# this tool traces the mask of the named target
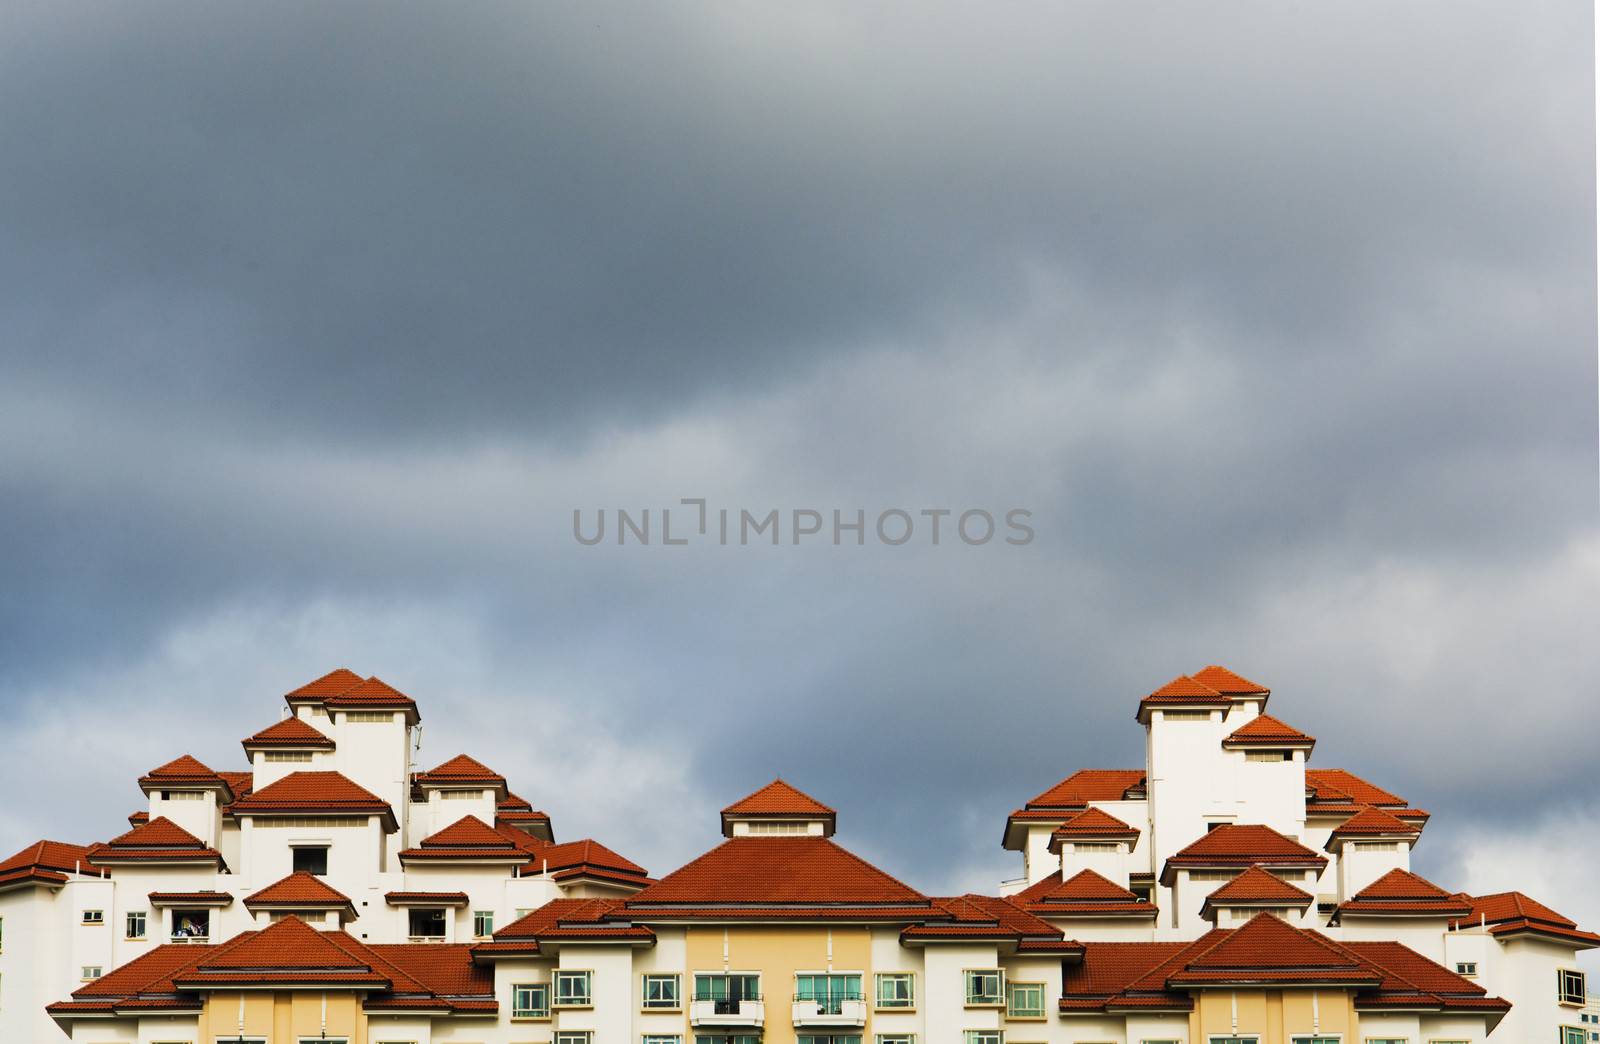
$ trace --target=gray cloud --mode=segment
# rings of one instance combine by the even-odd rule
[[[1437,814],[1491,824],[1560,798],[1600,799],[1557,768],[1587,754],[1570,723],[1600,679],[1582,647],[1597,607],[1591,13],[1574,5],[1230,5],[1226,17],[1166,5],[990,9],[316,6],[15,5],[0,16],[0,364],[0,482],[8,537],[0,556],[0,721],[43,753],[61,746],[61,705],[94,719],[132,701],[155,724],[206,698],[216,720],[87,759],[63,795],[0,821],[17,843],[80,822],[104,836],[137,796],[126,779],[173,743],[218,760],[271,713],[274,695],[338,662],[383,675],[422,699],[432,755],[479,750],[559,818],[663,869],[709,842],[715,808],[780,771],[843,809],[846,839],[926,887],[973,886],[1010,868],[996,841],[1006,811],[1077,766],[1139,762],[1135,699],[1175,673],[1220,660],[1275,686],[1275,711],[1321,738],[1316,761],[1370,772]],[[1031,507],[1040,537],[1027,548],[579,548],[568,533],[572,508],[660,506],[694,494],[749,508]],[[1501,764],[1414,754],[1490,744]],[[637,788],[609,790],[594,762],[636,769]],[[47,752],[6,771],[51,771]],[[1512,716],[1535,693],[1543,714]]]

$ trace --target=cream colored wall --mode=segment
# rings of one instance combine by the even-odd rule
[[[1342,990],[1229,991],[1225,990],[1207,990],[1196,994],[1196,1008],[1191,1020],[1191,1031],[1195,1040],[1202,1041],[1213,1035],[1259,1035],[1262,1044],[1287,1044],[1291,1035],[1314,1034],[1338,1036],[1347,1041],[1355,1041],[1360,1028],[1350,995]]]
[[[861,973],[864,993],[870,993],[872,972],[870,928],[838,925],[831,929],[803,927],[722,927],[708,926],[685,929],[685,997],[691,997],[695,972],[759,972],[766,1014],[762,1044],[793,1044],[797,1036],[790,1016],[797,972]],[[869,1040],[873,1031],[869,1004],[868,1023],[862,1038]],[[686,1010],[683,1022],[685,1035],[690,1033]]]
[[[198,1024],[201,1042],[241,1033],[241,1009],[243,1037],[264,1037],[273,1044],[294,1044],[302,1038],[319,1038],[325,1031],[328,1038],[347,1040],[351,1044],[368,1044],[367,1021],[356,994],[349,992],[300,990],[296,991],[269,991],[219,992],[208,994]]]

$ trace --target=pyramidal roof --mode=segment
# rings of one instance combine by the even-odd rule
[[[1251,906],[1259,905],[1284,906],[1305,909],[1314,900],[1311,894],[1277,877],[1258,866],[1251,866],[1237,877],[1211,892],[1202,909],[1240,905]]]
[[[1209,947],[1189,956],[1180,969],[1168,978],[1171,983],[1216,981],[1220,979],[1274,981],[1288,971],[1296,980],[1376,984],[1382,977],[1352,953],[1313,932],[1303,931],[1268,913],[1262,913]]]
[[[176,976],[180,986],[189,981],[213,982],[228,974],[250,973],[253,979],[274,971],[279,974],[303,972],[312,977],[366,973],[361,977],[379,979],[386,985],[388,980],[376,975],[366,961],[330,938],[335,933],[318,931],[292,914],[260,931],[239,936],[237,943],[219,945],[199,960],[193,968]]]
[[[1315,742],[1314,738],[1270,715],[1259,714],[1223,740],[1224,747],[1298,747],[1311,748]]]
[[[770,818],[790,820],[817,820],[823,822],[823,836],[832,836],[836,822],[836,811],[780,779],[776,779],[765,786],[724,808],[721,814],[724,836],[733,836],[733,821]]]
[[[293,907],[297,908],[348,907],[354,913],[353,905],[350,899],[316,876],[304,871],[298,871],[244,898],[244,903],[248,909],[258,906]]]
[[[1051,851],[1060,851],[1061,842],[1090,839],[1108,839],[1126,841],[1131,845],[1135,842],[1140,833],[1138,829],[1099,808],[1090,807],[1073,816],[1054,830],[1050,838],[1049,847]]]
[[[1385,810],[1368,806],[1333,830],[1330,835],[1328,843],[1330,850],[1340,840],[1350,837],[1397,836],[1415,838],[1420,832],[1420,828],[1399,818]]]
[[[1336,915],[1341,920],[1346,914],[1389,916],[1425,916],[1458,917],[1468,914],[1472,908],[1468,902],[1410,871],[1396,868],[1380,876],[1338,907]]]
[[[89,860],[94,863],[134,860],[145,862],[182,861],[204,861],[222,865],[222,858],[219,852],[206,846],[201,840],[165,817],[157,817],[134,827],[104,844],[92,846],[89,851]]]
[[[1271,693],[1268,688],[1251,681],[1225,667],[1218,665],[1209,665],[1192,675],[1193,679],[1216,691],[1230,696],[1243,695],[1257,695],[1266,696]]]
[[[1224,702],[1221,692],[1187,675],[1180,675],[1144,697],[1146,701],[1215,703]]]
[[[732,838],[630,897],[627,906],[667,904],[690,906],[709,904],[752,907],[928,905],[928,898],[826,838],[813,835],[786,837],[744,836]]]
[[[290,703],[301,702],[317,702],[346,691],[362,683],[363,677],[346,668],[339,667],[318,678],[287,693],[284,698]]]
[[[1065,881],[1058,875],[1052,875],[1008,898],[1026,910],[1044,917],[1157,916],[1158,910],[1155,904],[1141,901],[1135,894],[1092,870],[1085,869]]]
[[[414,705],[414,700],[374,675],[351,687],[327,697],[325,701],[331,706],[347,707],[352,706],[401,706]]]
[[[283,719],[243,740],[242,744],[247,751],[259,747],[302,749],[334,749],[336,743],[333,739],[300,718],[291,716]]]
[[[460,754],[432,769],[415,775],[414,781],[421,784],[478,783],[497,783],[503,786],[506,782],[505,777],[478,761],[465,754]]]
[[[227,788],[227,783],[219,774],[192,756],[185,754],[151,770],[139,779],[141,789],[148,790],[164,786],[194,786]]]

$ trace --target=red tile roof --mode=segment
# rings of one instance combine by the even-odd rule
[[[654,933],[643,925],[613,922],[607,919],[622,913],[622,901],[610,898],[570,898],[553,900],[493,934],[496,944],[524,944],[563,940],[596,940],[609,939],[647,941],[654,940]],[[479,946],[481,952],[495,952]]]
[[[1414,873],[1395,867],[1368,885],[1338,907],[1337,916],[1341,917],[1347,913],[1385,915],[1461,917],[1470,912],[1470,904]]]
[[[35,883],[51,885],[67,883],[69,873],[77,872],[101,877],[103,872],[90,866],[88,862],[90,847],[42,839],[0,862],[0,888]]]
[[[351,900],[316,876],[304,871],[298,871],[244,898],[244,904],[248,909],[267,908],[317,909],[344,908],[353,918],[355,911]]]
[[[526,872],[552,872],[592,869],[605,870],[628,877],[647,878],[647,870],[591,838],[578,841],[540,846],[533,851],[534,857],[526,867]]]
[[[1090,807],[1078,813],[1056,828],[1052,833],[1048,847],[1051,852],[1060,851],[1062,842],[1080,840],[1109,840],[1126,841],[1131,847],[1136,841],[1141,831],[1097,807]]]
[[[1048,917],[1091,917],[1110,916],[1155,917],[1159,910],[1155,904],[1142,901],[1132,892],[1091,870],[1085,869],[1065,881],[1057,874],[1052,874],[1010,897],[1010,901],[1035,914]]]
[[[1529,932],[1563,940],[1584,949],[1600,945],[1600,935],[1579,929],[1574,921],[1521,892],[1511,891],[1474,897],[1461,893],[1455,897],[1469,904],[1469,914],[1452,925],[1457,928],[1485,927],[1492,935],[1505,935]]]
[[[1187,675],[1179,675],[1144,698],[1143,703],[1164,704],[1179,704],[1190,703],[1202,705],[1226,704],[1228,700],[1217,690]]]
[[[375,676],[371,676],[358,684],[327,697],[324,702],[329,706],[346,709],[369,707],[374,709],[393,707],[415,708],[415,700]]]
[[[217,773],[227,782],[235,800],[249,795],[253,789],[253,771],[234,771],[222,770]]]
[[[1087,807],[1090,801],[1114,801],[1126,799],[1129,791],[1143,786],[1145,774],[1142,770],[1110,769],[1084,769],[1075,772],[1029,801],[1025,807],[1031,810],[1054,809],[1079,809]]]
[[[1252,906],[1287,907],[1306,910],[1315,898],[1309,893],[1275,876],[1258,866],[1251,866],[1236,878],[1223,884],[1208,895],[1202,907],[1202,914],[1209,914],[1210,910],[1219,907]]]
[[[298,717],[287,717],[241,741],[246,752],[258,748],[323,749],[335,749],[335,741],[313,726]]]
[[[90,861],[99,864],[130,860],[145,861],[201,861],[222,865],[222,857],[216,850],[207,846],[199,839],[165,817],[157,817],[132,829],[104,844],[92,846],[87,854]]]
[[[226,783],[220,775],[190,755],[183,755],[150,771],[139,779],[140,787],[147,791],[161,787],[176,786],[226,787]]]
[[[1167,976],[1168,985],[1237,983],[1326,983],[1377,986],[1382,976],[1354,955],[1313,932],[1303,931],[1274,916],[1263,912],[1216,943],[1188,957],[1181,969]]]
[[[299,702],[318,702],[360,685],[363,680],[361,676],[346,668],[340,667],[286,694],[284,699],[291,704]]]
[[[1420,832],[1420,827],[1401,820],[1388,811],[1369,806],[1363,809],[1332,831],[1326,846],[1330,851],[1336,847],[1338,842],[1346,838],[1394,837],[1415,839]]]
[[[328,815],[363,814],[378,814],[385,817],[388,830],[397,829],[390,804],[335,771],[304,771],[291,773],[273,783],[234,802],[229,810],[233,815],[283,814],[308,813]]]
[[[466,892],[410,891],[392,891],[385,894],[386,904],[397,906],[424,905],[465,906],[469,900]]]
[[[1266,687],[1253,682],[1222,666],[1210,665],[1198,671],[1192,676],[1194,680],[1225,695],[1233,696],[1254,695],[1268,696],[1271,691]]]
[[[682,906],[732,904],[763,907],[812,906],[820,904],[874,906],[878,905],[927,906],[928,898],[824,837],[812,836],[733,837],[626,900],[629,912],[666,904]]]
[[[1162,872],[1162,882],[1170,884],[1174,869],[1180,867],[1217,867],[1246,866],[1258,863],[1268,867],[1321,869],[1328,860],[1297,841],[1263,825],[1253,824],[1221,824],[1169,857]]]
[[[151,904],[157,906],[187,905],[221,907],[231,906],[234,897],[228,893],[210,890],[195,891],[153,891],[146,895]]]
[[[1306,768],[1307,785],[1313,800],[1319,802],[1400,807],[1406,806],[1405,800],[1397,795],[1378,787],[1343,769],[1316,769]]]
[[[1315,739],[1269,715],[1259,714],[1223,740],[1223,747],[1288,747],[1292,748],[1303,747],[1308,749],[1314,745]]]
[[[776,779],[765,786],[723,809],[723,815],[755,816],[776,815],[791,816],[795,815],[818,816],[835,815],[835,810],[819,802],[780,779]]]
[[[465,754],[461,754],[428,771],[415,774],[413,778],[416,784],[441,785],[480,784],[504,787],[506,783],[505,777]]]
[[[526,850],[509,831],[498,831],[475,816],[467,815],[421,841],[420,846],[401,851],[399,855],[402,861],[438,859],[451,861],[472,860],[501,861],[526,859]],[[537,844],[537,840],[528,836],[527,840]]]
[[[936,898],[931,901],[942,912],[924,922],[911,925],[902,930],[902,939],[909,942],[937,940],[962,940],[966,939],[1008,941],[1020,946],[1027,943],[1031,952],[1079,953],[1082,947],[1074,941],[1066,939],[1058,928],[1005,899],[968,893],[959,897]]]

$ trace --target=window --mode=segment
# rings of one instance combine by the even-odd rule
[[[676,974],[647,974],[642,977],[642,1008],[649,1009],[679,1010],[681,1006],[680,991],[680,977]]]
[[[264,759],[265,763],[310,763],[313,757],[310,751],[264,751]]]
[[[1164,721],[1205,721],[1210,719],[1210,712],[1201,710],[1193,711],[1180,711],[1168,710],[1161,713]]]
[[[317,828],[321,829],[365,827],[370,817],[360,816],[276,816],[264,817],[258,816],[253,819],[255,829],[294,829]]]
[[[695,1002],[713,1002],[715,1014],[739,1014],[741,1002],[745,1000],[756,1001],[761,999],[758,974],[696,974],[694,981],[695,992],[694,997]]]
[[[1209,1038],[1210,1044],[1259,1044],[1259,1038],[1255,1036],[1213,1036]]]
[[[1560,1028],[1562,1044],[1584,1044],[1585,1040],[1585,1033],[1581,1028],[1564,1026]]]
[[[1001,1031],[993,1030],[964,1030],[964,1044],[1003,1044],[1003,1035]]]
[[[1586,1002],[1585,973],[1568,969],[1558,969],[1558,999],[1560,1003],[1582,1005]]]
[[[1072,842],[1072,850],[1079,853],[1094,852],[1115,852],[1121,850],[1121,844],[1114,842],[1080,842]]]
[[[1292,760],[1292,752],[1286,751],[1246,751],[1246,762],[1271,763],[1279,763]]]
[[[999,1006],[1004,1003],[1003,982],[1003,973],[998,969],[964,971],[966,1002],[967,1006]]]
[[[408,912],[410,938],[416,939],[443,939],[446,934],[446,925],[445,910],[441,908],[411,908]]]
[[[1477,962],[1457,962],[1456,967],[1456,972],[1463,976],[1476,976],[1477,972]]]
[[[914,1007],[914,977],[912,973],[882,973],[875,976],[875,1006],[881,1009],[909,1009]]]
[[[555,996],[554,1003],[556,1007],[592,1007],[592,972],[557,970],[555,974]]]
[[[875,1044],[915,1044],[915,1035],[907,1033],[905,1034],[878,1034],[875,1039]]]
[[[1044,984],[1040,982],[1015,982],[1006,984],[1007,1018],[1043,1018],[1045,1014]]]
[[[1365,1038],[1365,1044],[1408,1044],[1408,1041],[1404,1038]]]
[[[550,1013],[549,995],[549,983],[537,983],[535,984],[513,984],[512,989],[512,1019],[548,1018]]]
[[[198,801],[204,798],[204,792],[200,791],[160,791],[161,800],[172,801]]]
[[[86,981],[97,979],[102,976],[102,966],[83,966],[81,970],[81,978]]]
[[[389,722],[393,720],[393,714],[388,712],[348,712],[343,715],[345,722],[358,723],[370,723]]]
[[[1293,1044],[1340,1044],[1339,1038],[1332,1036],[1296,1036],[1291,1038]]]
[[[1353,848],[1357,851],[1398,851],[1400,842],[1353,842]]]
[[[861,1044],[862,1038],[860,1033],[854,1034],[801,1034],[797,1036],[797,1044]]]
[[[172,938],[175,943],[191,939],[205,940],[209,938],[210,909],[191,909],[189,910],[174,910],[172,914],[173,933]]]
[[[810,832],[810,824],[805,821],[766,821],[764,822],[751,822],[746,825],[749,834],[756,835],[803,835]]]
[[[292,867],[295,872],[304,872],[319,876],[326,876],[328,866],[328,848],[324,846],[302,846],[292,848]]]
[[[829,1015],[842,1015],[844,1001],[862,1001],[862,978],[860,974],[833,974],[804,973],[796,975],[796,987],[795,1000],[801,1002],[814,1002],[817,1006],[818,1014]]]
[[[591,1044],[593,1036],[592,1031],[563,1031],[555,1033],[554,1044]]]
[[[130,912],[126,914],[126,938],[132,940],[146,938],[147,920],[146,912]]]
[[[681,1036],[676,1034],[645,1034],[642,1039],[642,1044],[681,1044]]]
[[[445,790],[440,792],[441,800],[469,800],[481,798],[484,791],[478,790]]]
[[[86,925],[104,925],[104,915],[103,910],[95,909],[87,909],[83,911],[82,919],[82,923]]]
[[[494,915],[492,911],[473,911],[473,935],[478,938],[486,938],[492,936],[494,928]]]
[[[697,1034],[695,1038],[695,1044],[761,1044],[761,1038],[759,1034],[745,1034],[715,1035]]]

